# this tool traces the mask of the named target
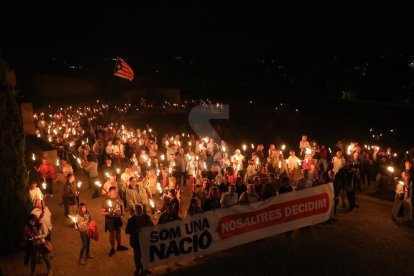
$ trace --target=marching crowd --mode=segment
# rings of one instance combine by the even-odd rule
[[[284,194],[332,182],[335,193],[335,214],[339,201],[352,214],[357,207],[354,193],[374,184],[380,192],[397,178],[402,179],[397,183],[395,203],[392,212],[396,221],[410,221],[411,217],[414,149],[406,153],[404,158],[397,157],[391,148],[383,149],[377,146],[362,146],[353,141],[347,146],[340,140],[333,146],[318,145],[317,141],[309,141],[307,136],[303,135],[297,148],[292,148],[285,157],[286,145],[278,147],[272,143],[265,149],[264,145],[242,145],[239,149],[223,141],[218,142],[208,137],[199,137],[184,133],[159,137],[157,132],[147,125],[142,129],[133,129],[109,120],[104,105],[86,107],[78,109],[66,108],[48,116],[41,113],[34,116],[38,136],[48,140],[57,148],[58,160],[56,166],[45,159],[37,166],[35,154],[31,155],[34,168],[40,174],[32,178],[29,192],[34,208],[29,218],[25,236],[28,243],[25,263],[31,262],[31,270],[34,275],[37,260],[42,257],[51,275],[50,257],[44,241],[51,241],[52,224],[50,211],[44,203],[42,195],[54,196],[53,186],[61,182],[63,186],[62,202],[64,207],[64,215],[73,221],[73,225],[79,230],[82,246],[79,253],[79,264],[85,264],[87,260],[94,257],[90,252],[90,239],[97,239],[96,225],[86,205],[79,201],[79,193],[82,183],[76,180],[76,175],[83,173],[87,175],[89,189],[93,190],[92,199],[101,200],[101,213],[105,218],[105,231],[109,232],[110,249],[109,258],[119,251],[129,249],[122,244],[120,233],[124,215],[128,213],[129,217],[125,232],[130,235],[130,244],[134,251],[136,270],[137,275],[142,272],[138,235],[140,227],[170,222],[188,216],[219,208],[229,208],[237,204],[247,204]],[[183,194],[185,190],[191,193],[188,210],[183,210]]]

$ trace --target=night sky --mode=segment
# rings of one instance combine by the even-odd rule
[[[82,64],[119,55],[130,60],[134,67],[143,74],[153,71],[167,74],[175,70],[168,66],[169,59],[177,58],[198,68],[189,69],[207,75],[221,71],[233,78],[232,73],[242,67],[257,73],[263,78],[269,70],[271,76],[286,78],[276,84],[284,88],[292,83],[297,91],[309,85],[315,89],[325,89],[329,95],[330,90],[353,89],[369,92],[376,79],[389,79],[385,92],[404,89],[402,94],[406,93],[414,79],[408,65],[414,57],[414,25],[411,21],[414,3],[407,1],[369,4],[352,1],[335,1],[329,4],[320,4],[309,1],[287,1],[274,5],[256,2],[225,4],[215,1],[139,1],[133,4],[119,3],[92,5],[81,3],[66,5],[59,4],[51,5],[39,2],[10,7],[1,4],[0,31],[2,54],[23,76],[26,71],[49,70],[48,62],[59,60]],[[311,83],[314,78],[331,80],[327,82]],[[220,65],[205,65],[212,60]],[[361,83],[361,76],[371,80]],[[335,70],[339,72],[336,76],[329,75]]]

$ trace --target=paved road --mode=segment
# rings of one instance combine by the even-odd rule
[[[339,210],[338,221],[332,224],[320,224],[309,230],[275,236],[195,260],[187,260],[154,269],[152,275],[180,275],[307,275],[411,275],[414,268],[414,228],[395,224],[391,219],[390,206],[382,201],[372,199],[366,196],[359,196],[358,201],[360,208],[353,214],[348,214],[343,210]],[[69,221],[63,217],[63,208],[58,206],[59,200],[56,196],[48,200],[54,219],[53,242],[55,248],[52,263],[54,275],[134,275],[133,251],[118,252],[112,257],[108,258],[109,246],[107,233],[103,232],[103,217],[99,214],[100,199],[90,199],[91,192],[84,190],[80,199],[88,204],[98,224],[101,238],[98,242],[92,241],[91,250],[96,257],[81,267],[77,262],[81,242],[77,231],[69,226]],[[0,263],[4,275],[29,275],[29,267],[23,266],[23,253],[1,259]],[[38,275],[45,275],[46,269],[44,264],[38,264]],[[128,237],[123,233],[123,244],[128,245]]]

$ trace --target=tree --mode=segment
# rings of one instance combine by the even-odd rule
[[[24,228],[30,209],[26,168],[24,159],[25,143],[21,113],[15,98],[15,94],[16,78],[13,70],[10,70],[6,62],[0,58],[0,143],[1,147],[0,156],[0,210],[3,215],[0,230],[0,254],[10,253],[18,249],[22,239]]]

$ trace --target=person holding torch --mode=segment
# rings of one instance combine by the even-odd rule
[[[39,172],[42,176],[46,184],[47,189],[47,193],[48,191],[50,197],[53,197],[53,182],[56,177],[56,174],[54,169],[52,165],[44,158],[42,160],[42,164],[37,168],[35,168],[37,172]]]
[[[79,264],[83,265],[86,264],[86,259],[92,259],[95,257],[94,256],[90,254],[90,237],[88,234],[89,229],[92,218],[90,213],[85,203],[80,203],[80,207],[78,211],[76,216],[75,221],[77,228],[79,231],[82,244],[79,255]]]
[[[123,224],[122,218],[124,215],[124,207],[123,202],[118,196],[116,187],[112,186],[108,190],[109,193],[103,201],[101,205],[102,215],[106,216],[105,217],[105,232],[109,231],[109,240],[111,248],[109,253],[109,257],[112,257],[115,253],[115,238],[117,243],[117,251],[121,251],[128,250],[128,247],[121,245],[121,228]]]
[[[76,215],[75,211],[77,203],[77,198],[79,194],[79,190],[76,186],[75,180],[75,176],[72,174],[68,174],[66,183],[65,183],[63,191],[62,199],[64,207],[64,215],[67,217]]]

